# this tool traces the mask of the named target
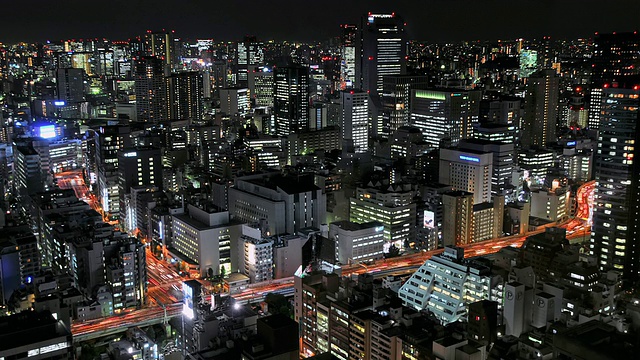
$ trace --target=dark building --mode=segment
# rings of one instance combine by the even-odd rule
[[[388,137],[396,131],[400,127],[409,125],[411,109],[410,105],[411,97],[411,90],[416,89],[427,89],[429,86],[429,76],[403,75],[389,75],[383,77],[383,87],[381,100],[382,104],[382,114],[378,121],[382,123],[377,126],[379,136]]]
[[[203,116],[203,78],[201,73],[197,72],[181,72],[165,77],[167,98],[167,113],[166,118],[174,120],[182,120],[187,119],[200,120]]]
[[[295,360],[299,359],[299,349],[298,324],[290,318],[281,314],[277,314],[266,317],[257,320],[257,336],[255,340],[250,342],[250,346],[246,346],[243,350],[243,359],[252,360],[283,359]]]
[[[575,326],[557,334],[553,339],[553,359],[583,359],[598,360],[631,359],[636,357],[637,349],[631,345],[628,338],[624,335],[616,331],[615,327],[596,320],[594,320]]]
[[[529,78],[526,88],[524,114],[522,122],[520,142],[523,147],[539,146],[544,147],[547,143],[556,142],[556,129],[559,89],[559,79],[554,69],[545,69],[532,74]]]
[[[59,100],[68,103],[80,102],[84,100],[84,69],[66,68],[57,69],[56,79],[58,95]]]
[[[494,342],[497,338],[498,324],[497,326],[498,314],[498,303],[493,301],[485,300],[480,301],[469,304],[468,321],[468,338],[486,345]]]
[[[602,95],[602,108],[597,145],[597,151],[594,155],[594,174],[596,181],[595,198],[590,253],[598,259],[598,265],[601,270],[613,269],[622,272],[624,279],[637,280],[640,263],[638,255],[640,243],[638,232],[638,214],[640,210],[640,181],[639,176],[640,170],[635,143],[640,141],[640,76],[622,78],[605,86]]]
[[[276,135],[281,136],[288,136],[289,134],[309,130],[309,72],[306,67],[298,66],[276,67],[274,78],[274,110]]]
[[[622,33],[616,33],[596,34],[594,41],[594,47],[592,73],[592,82],[599,83],[619,76],[640,75],[640,34],[637,32],[624,32]]]
[[[46,311],[41,312],[26,311],[6,317],[0,317],[0,359],[20,359],[27,358],[36,360],[41,359],[73,359],[72,334],[60,320],[56,320],[50,312]]]
[[[135,65],[134,77],[135,83],[136,107],[137,120],[140,121],[157,123],[162,120],[166,120],[167,107],[166,100],[166,87],[164,81],[164,64],[162,59],[155,57],[143,57],[136,60]]]

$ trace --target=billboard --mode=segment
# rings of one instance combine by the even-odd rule
[[[183,305],[182,314],[186,317],[190,319],[194,318],[193,292],[193,288],[185,282],[182,283],[183,299]]]
[[[38,131],[38,135],[42,138],[47,139],[55,138],[57,136],[56,131],[55,125],[44,125],[39,127]]]
[[[428,210],[424,210],[424,214],[423,225],[424,228],[433,229],[435,228],[435,216],[434,212]]]

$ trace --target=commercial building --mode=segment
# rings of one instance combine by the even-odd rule
[[[186,119],[199,120],[203,119],[203,75],[199,72],[180,72],[169,75],[165,78],[167,110],[166,118],[174,120],[182,120]]]
[[[383,247],[385,242],[383,234],[384,226],[378,222],[374,222],[359,224],[346,221],[340,221],[329,224],[329,239],[335,241],[336,253],[336,261],[342,264],[347,264],[361,262],[367,262],[382,258],[383,254]]]
[[[146,122],[157,123],[164,120],[168,120],[167,115],[167,103],[166,88],[164,76],[164,69],[165,65],[160,57],[142,57],[136,60],[135,65],[134,77],[135,81],[136,108],[137,120]]]
[[[436,149],[442,145],[453,146],[457,145],[460,140],[472,137],[474,124],[478,123],[479,119],[480,100],[482,95],[482,91],[472,90],[450,89],[444,88],[440,89],[420,90],[412,90],[411,99],[411,114],[410,125],[420,128],[423,133],[428,144]]]
[[[485,202],[474,204],[473,199],[473,194],[465,191],[451,191],[443,194],[442,198],[443,208],[442,238],[444,246],[457,246],[499,237],[502,233],[504,208],[504,196],[496,196],[492,198],[492,202]]]
[[[623,273],[624,278],[631,280],[638,278],[639,265],[637,248],[640,244],[638,236],[638,214],[640,210],[640,199],[638,195],[640,191],[640,163],[636,154],[635,143],[640,141],[638,125],[640,121],[640,79],[633,77],[612,84],[603,90],[602,115],[598,134],[597,151],[594,157],[594,174],[596,181],[593,221],[590,244],[590,253],[596,256],[600,270],[614,269]]]
[[[38,359],[72,359],[74,355],[72,344],[72,334],[62,321],[57,319],[49,312],[24,311],[20,313],[0,318],[0,357],[7,359],[19,359],[23,358]]]
[[[223,88],[219,90],[220,92],[220,111],[229,116],[238,116],[242,118],[246,117],[249,113],[251,108],[249,93],[248,88]]]
[[[357,187],[355,197],[350,199],[349,217],[351,222],[360,223],[360,224],[375,221],[381,223],[384,228],[385,252],[387,252],[389,246],[393,245],[402,250],[407,244],[415,239],[416,205],[413,200],[415,193],[409,185],[395,184],[387,186],[359,188]]]
[[[429,76],[405,75],[388,75],[383,77],[383,90],[381,98],[382,107],[380,116],[378,118],[378,122],[372,132],[384,137],[388,137],[392,134],[399,128],[410,124],[411,104],[411,91],[415,89],[427,89],[429,86]]]
[[[168,251],[188,265],[189,269],[204,277],[211,271],[215,274],[223,273],[228,274],[238,267],[235,260],[237,257],[232,257],[232,242],[236,242],[241,233],[241,225],[235,222],[231,222],[228,211],[205,210],[189,204],[187,214],[172,215],[172,247]]]
[[[356,153],[363,153],[368,151],[369,143],[369,94],[361,90],[349,90],[341,92],[341,123],[340,128],[342,137],[343,148],[349,149]]]
[[[492,193],[492,181],[494,158],[494,154],[490,152],[479,151],[470,148],[460,149],[454,149],[440,148],[440,160],[439,183],[450,185],[456,190],[469,192],[473,194],[473,203],[476,204],[490,201]]]
[[[301,132],[309,129],[309,75],[308,68],[300,66],[277,67],[274,72],[274,105],[275,127],[276,135],[281,136],[287,136],[293,133]]]
[[[483,300],[497,300],[497,296],[501,296],[501,278],[492,275],[490,267],[483,263],[464,260],[464,249],[455,247],[446,247],[444,252],[429,259],[407,280],[399,290],[398,295],[405,305],[420,311],[428,308],[442,324],[447,324],[467,318],[468,304]]]
[[[268,235],[295,234],[302,228],[311,227],[319,228],[326,220],[326,194],[313,183],[313,177],[298,177],[284,176],[277,173],[254,175],[236,178],[233,187],[229,189],[229,212],[237,219],[250,223],[257,223],[265,221],[268,229]]]

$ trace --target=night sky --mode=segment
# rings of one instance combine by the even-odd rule
[[[114,40],[124,40],[141,34],[148,29],[174,29],[179,37],[190,39],[201,38],[212,38],[216,40],[237,40],[246,34],[252,34],[261,39],[292,40],[298,41],[325,40],[339,34],[339,23],[357,23],[361,15],[369,11],[393,11],[402,16],[408,24],[409,38],[434,42],[468,40],[488,40],[538,37],[546,34],[556,38],[574,38],[591,36],[595,32],[630,31],[640,29],[640,0],[386,0],[266,0],[262,1],[244,0],[164,0],[43,0],[27,1],[5,0],[0,21],[0,42],[59,40],[73,38],[104,37]]]

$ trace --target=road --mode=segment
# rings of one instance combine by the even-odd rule
[[[180,278],[174,269],[147,252],[150,306],[146,308],[127,312],[122,315],[72,325],[72,332],[74,336],[85,336],[94,332],[103,332],[111,326],[127,327],[161,319],[164,315],[164,310],[158,303],[167,304],[167,316],[175,316],[180,312],[181,306],[179,294],[172,290],[174,286],[179,286],[184,279]],[[472,244],[462,245],[465,250],[465,257],[473,257],[492,254],[507,246],[520,247],[528,236],[544,232],[546,227],[559,226],[567,229],[567,238],[572,239],[585,236],[590,230],[591,207],[595,185],[594,180],[579,188],[576,195],[578,205],[574,218],[558,224],[548,224],[524,235],[514,235]],[[440,253],[444,250],[440,249],[432,251],[413,254],[378,261],[371,265],[356,264],[342,267],[342,276],[349,276],[367,272],[379,276],[393,273],[401,270],[406,271],[414,270],[432,256]],[[261,284],[253,284],[247,289],[239,293],[231,295],[235,300],[244,303],[262,300],[269,293],[279,293],[285,295],[293,294],[294,281],[292,277]]]
[[[88,187],[85,183],[81,169],[77,169],[58,173],[55,175],[58,187],[62,189],[73,189],[77,198],[86,202],[95,210],[102,215],[103,221],[115,226],[118,225],[116,221],[109,221],[105,215],[100,203],[94,194],[90,192]]]
[[[591,207],[595,185],[595,181],[591,181],[580,187],[576,194],[576,198],[578,206],[574,218],[558,224],[552,224],[546,225],[524,235],[514,235],[460,246],[465,249],[465,257],[475,257],[494,253],[507,246],[521,247],[527,237],[544,232],[546,227],[557,226],[567,229],[567,238],[572,239],[585,236],[590,230],[590,221]],[[418,253],[378,261],[370,265],[356,264],[342,266],[341,276],[355,275],[363,273],[382,274],[389,274],[398,269],[416,269],[434,255],[442,253],[443,249]],[[243,302],[252,299],[261,299],[267,292],[286,291],[288,286],[293,287],[293,278],[289,284],[267,284],[249,289],[237,294],[231,295],[236,299]]]

